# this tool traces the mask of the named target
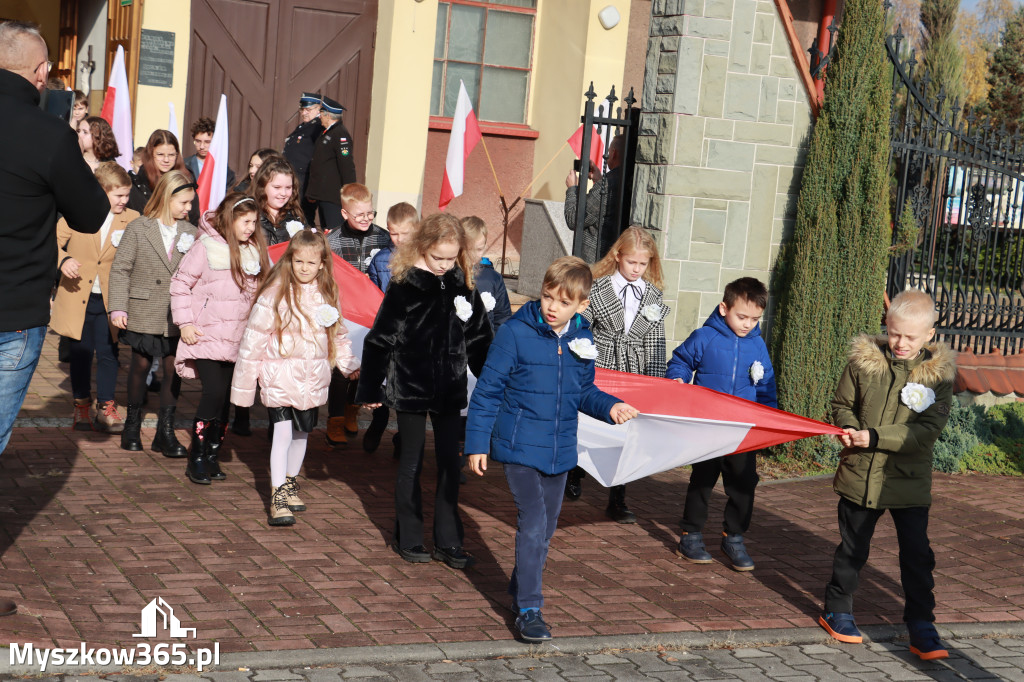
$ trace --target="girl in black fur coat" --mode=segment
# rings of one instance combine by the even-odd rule
[[[420,231],[410,242],[402,245],[391,262],[392,278],[373,325],[365,339],[356,402],[375,408],[385,404],[396,411],[401,442],[395,494],[396,520],[393,548],[404,560],[424,564],[433,558],[460,570],[471,564],[474,558],[463,550],[463,526],[458,511],[460,410],[467,406],[467,366],[478,376],[485,361],[492,334],[484,303],[473,287],[472,268],[467,255],[465,233],[456,217],[443,213],[430,216],[422,222]],[[427,414],[433,426],[437,472],[433,530],[434,552],[425,550],[420,482]]]

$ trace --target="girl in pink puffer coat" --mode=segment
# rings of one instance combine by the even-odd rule
[[[219,451],[226,427],[228,401],[234,364],[255,293],[270,268],[254,199],[234,191],[226,196],[216,211],[203,215],[199,237],[182,260],[170,284],[172,319],[180,329],[181,339],[175,361],[176,372],[184,379],[200,378],[202,391],[191,431],[192,439],[186,474],[193,483],[204,484],[226,478],[219,465]]]
[[[261,400],[267,408],[273,431],[270,467],[272,489],[269,524],[273,526],[294,525],[295,519],[291,512],[307,509],[298,496],[297,478],[303,462],[308,435],[316,427],[319,406],[326,403],[332,369],[335,365],[349,379],[358,379],[359,360],[353,355],[345,326],[341,323],[339,291],[333,276],[332,255],[324,234],[314,228],[297,232],[262,286],[243,335],[232,385],[231,400],[236,406],[247,407],[254,403],[257,380],[261,388]]]

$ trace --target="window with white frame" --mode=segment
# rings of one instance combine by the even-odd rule
[[[526,106],[529,89],[534,26],[536,15],[536,0],[492,0],[485,2],[466,0],[451,0],[439,3],[436,32],[431,101],[431,115],[449,117],[453,115],[458,97],[460,80],[464,82],[478,120],[522,124],[526,123]]]

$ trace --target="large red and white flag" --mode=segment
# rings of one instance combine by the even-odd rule
[[[465,161],[482,137],[478,122],[472,108],[472,104],[463,82],[460,79],[460,88],[453,120],[439,202],[439,209],[443,211],[454,198],[463,194]]]
[[[334,279],[338,284],[341,297],[341,310],[343,322],[348,330],[353,353],[361,358],[364,338],[372,326],[378,310],[383,299],[383,294],[366,275],[350,265],[336,254],[332,253]],[[272,262],[276,262],[286,250],[288,243],[285,242],[269,246],[268,253]]]
[[[217,118],[215,124],[215,130],[211,141],[209,151],[197,180],[200,215],[204,214],[209,210],[215,210],[225,196],[227,180],[229,145],[229,134],[226,96],[222,94],[220,100]]]
[[[119,152],[117,163],[127,170],[131,170],[134,151],[134,143],[132,131],[132,119],[130,95],[125,65],[124,50],[119,44],[111,70],[109,81],[100,114],[111,126]]]
[[[598,387],[635,407],[641,415],[623,425],[610,425],[581,414],[578,432],[579,465],[605,486],[619,485],[661,472],[720,456],[746,452],[812,436],[843,433],[837,427],[706,388],[665,379],[597,369],[596,380]]]

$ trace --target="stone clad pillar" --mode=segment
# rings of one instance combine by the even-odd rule
[[[674,312],[665,321],[670,350],[701,325],[721,298],[726,283],[741,276],[754,276],[768,284],[780,244],[791,233],[801,172],[812,126],[811,106],[778,11],[772,0],[653,0],[645,73],[632,220],[656,232],[666,273],[665,300]]]

